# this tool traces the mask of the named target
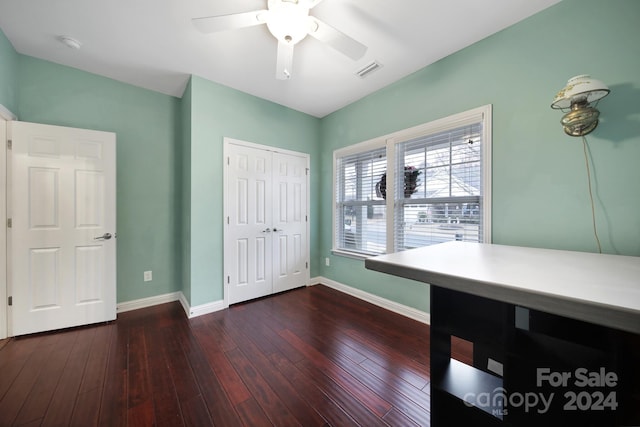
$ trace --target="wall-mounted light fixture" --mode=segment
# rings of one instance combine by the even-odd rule
[[[595,129],[598,123],[599,113],[595,106],[599,100],[608,95],[610,91],[606,85],[600,81],[592,78],[588,75],[579,75],[570,79],[565,87],[558,92],[551,105],[551,108],[564,110],[570,109],[561,120],[565,133],[571,136],[583,136],[588,134]]]
[[[550,107],[556,109],[569,110],[562,118],[561,123],[567,135],[582,137],[584,157],[586,168],[591,209],[593,231],[599,253],[603,252],[598,234],[595,213],[595,205],[592,188],[587,141],[585,136],[595,129],[598,124],[599,112],[595,107],[598,101],[609,94],[610,90],[600,81],[592,78],[588,75],[579,75],[570,79],[565,87],[558,92]]]

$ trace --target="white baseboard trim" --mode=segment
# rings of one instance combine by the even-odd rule
[[[196,306],[190,307],[186,301],[183,297],[180,301],[182,304],[186,314],[189,319],[211,313],[225,309],[227,306],[225,305],[223,300],[214,301],[212,302]]]
[[[181,298],[182,292],[174,292],[150,297],[118,303],[116,309],[117,313],[121,313],[133,310],[150,307],[156,305],[177,301]]]
[[[179,301],[181,304],[184,311],[188,318],[190,318],[189,316],[190,310],[190,306],[185,296],[182,292],[179,292]]]
[[[125,302],[117,304],[117,313],[121,313],[133,310],[145,308],[170,302],[179,301],[181,304],[188,318],[192,318],[221,310],[226,308],[223,300],[215,301],[197,306],[191,307],[182,292],[178,290],[178,292],[169,293]]]
[[[422,311],[378,296],[324,277],[320,276],[309,279],[309,285],[321,284],[396,313],[426,324],[430,324],[430,314]],[[177,292],[169,293],[125,302],[117,304],[117,313],[121,313],[133,310],[145,308],[170,302],[179,301],[189,319],[222,310],[227,308],[223,300],[214,301],[209,303],[191,307],[182,292]]]
[[[430,314],[420,310],[392,301],[356,288],[335,281],[321,276],[310,279],[310,284],[321,284],[360,299],[375,305],[415,320],[426,324],[430,324]]]

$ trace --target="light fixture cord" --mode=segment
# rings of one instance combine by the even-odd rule
[[[587,150],[587,141],[585,136],[582,136],[584,154],[587,174],[588,182],[588,187],[591,206],[592,220],[593,230],[599,253],[603,253],[602,252],[601,244],[598,236],[596,223],[595,212],[595,206],[593,194],[592,190],[591,177],[588,155]]]

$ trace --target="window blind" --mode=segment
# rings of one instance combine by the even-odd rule
[[[359,253],[366,255],[386,253],[386,203],[383,197],[384,189],[380,185],[381,179],[385,176],[387,161],[385,147],[379,148],[336,158],[336,202],[335,223],[336,249]]]
[[[482,241],[482,220],[481,216],[482,188],[482,123],[479,122],[396,143],[396,167],[394,195],[394,251],[402,250],[454,240],[472,241],[477,242]]]

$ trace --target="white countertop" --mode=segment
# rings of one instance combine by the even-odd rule
[[[640,334],[640,257],[625,256],[465,242],[456,241],[369,258],[365,262],[366,268],[443,287],[572,318]]]

